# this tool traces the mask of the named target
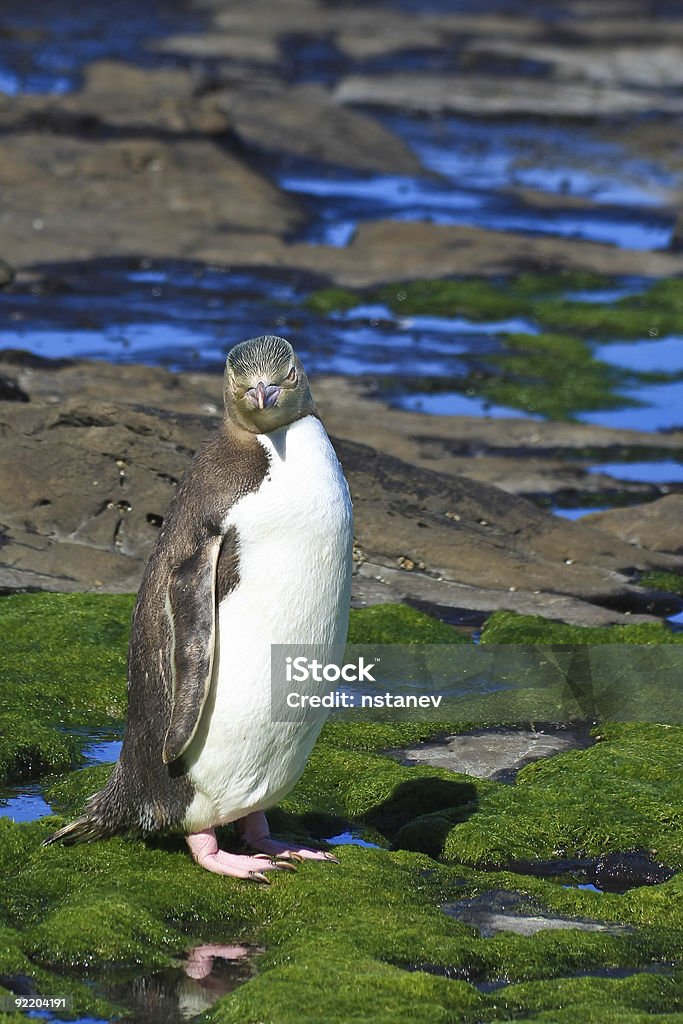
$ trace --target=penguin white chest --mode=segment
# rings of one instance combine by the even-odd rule
[[[232,508],[224,527],[236,530],[238,553],[238,582],[218,608],[216,643],[211,689],[198,729],[184,759],[197,794],[185,820],[189,828],[198,829],[239,818],[250,811],[271,806],[293,786],[301,774],[324,719],[314,722],[285,724],[272,721],[270,679],[271,643],[343,644],[347,632],[350,597],[352,514],[348,487],[331,444],[319,419],[309,416],[285,428],[257,438],[269,454],[270,469],[260,488],[239,500]]]

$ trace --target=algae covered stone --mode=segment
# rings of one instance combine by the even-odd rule
[[[160,837],[145,843],[123,837],[80,847],[40,847],[60,817],[22,825],[0,820],[0,974],[29,976],[41,990],[72,993],[74,1012],[112,1019],[122,1012],[103,982],[105,964],[135,965],[149,976],[181,961],[185,951],[202,942],[248,943],[258,953],[255,976],[216,1002],[204,1019],[229,1024],[276,1021],[280,1024],[345,1024],[350,1020],[476,1023],[509,1018],[532,1021],[638,1021],[654,1009],[663,1022],[680,1012],[680,980],[667,963],[683,936],[680,908],[681,875],[618,895],[564,887],[572,880],[534,877],[521,869],[523,860],[640,848],[676,870],[681,867],[680,727],[625,723],[602,723],[591,747],[524,767],[513,786],[423,766],[403,766],[387,754],[391,747],[433,739],[463,723],[332,721],[325,727],[301,781],[276,811],[278,830],[317,842],[333,834],[323,829],[370,831],[380,849],[338,845],[339,867],[305,863],[296,875],[277,876],[267,889],[208,874],[193,865],[179,836]],[[13,680],[23,672],[28,700],[36,703],[42,686],[46,694],[44,728],[62,719],[78,730],[92,712],[95,723],[121,723],[125,701],[125,644],[131,601],[99,597],[49,605],[53,646],[42,646],[42,657],[55,658],[58,673],[51,684],[48,666],[31,657],[25,629],[23,655],[11,653]],[[530,936],[502,932],[485,939],[476,928],[450,917],[442,908],[492,890],[521,894],[521,905],[605,925],[605,931],[546,931]],[[629,632],[581,630],[503,614],[491,617],[484,631],[485,643],[663,643],[670,637],[664,628],[636,626]],[[453,642],[454,660],[464,640],[458,632],[409,609],[384,607],[352,614],[353,642]],[[47,791],[54,809],[64,816],[74,813],[110,770],[105,765],[66,774]],[[78,640],[65,662],[54,628],[62,614],[61,636]],[[82,679],[88,663],[94,671],[92,693]],[[109,639],[98,641],[97,616],[105,623]],[[19,617],[31,614],[33,596],[27,596]],[[42,598],[35,601],[36,615],[48,614]],[[223,841],[236,840],[229,827]]]

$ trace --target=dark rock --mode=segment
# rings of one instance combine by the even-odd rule
[[[630,851],[621,853],[609,853],[600,857],[595,866],[595,886],[607,892],[624,892],[635,887],[659,884],[668,880],[674,876],[675,872],[664,865],[653,860],[649,854],[643,851]]]
[[[552,860],[538,861],[521,860],[509,863],[509,870],[542,878],[574,879],[573,885],[590,885],[601,891],[622,893],[641,886],[661,884],[674,876],[675,872],[665,865],[654,860],[650,854],[644,851],[609,852],[598,858],[557,858]]]
[[[16,381],[4,375],[0,374],[0,401],[29,402],[29,398],[25,391],[18,385]]]
[[[10,265],[3,260],[0,259],[0,289],[12,283],[15,278],[15,271]]]

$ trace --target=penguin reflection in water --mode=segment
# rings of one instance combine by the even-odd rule
[[[300,778],[324,718],[283,723],[271,721],[270,644],[301,643],[342,649],[346,636],[350,600],[352,509],[346,480],[317,412],[303,366],[287,340],[266,335],[237,345],[228,355],[224,381],[225,414],[219,430],[199,449],[178,485],[144,574],[133,615],[129,652],[129,716],[120,757],[106,786],[88,800],[83,815],[50,837],[47,843],[89,841],[124,832],[144,834],[183,830],[194,860],[211,872],[265,882],[265,870],[289,867],[302,858],[336,860],[329,854],[272,839],[264,812],[283,798]],[[219,849],[214,828],[234,821],[243,843],[254,855],[237,855]]]

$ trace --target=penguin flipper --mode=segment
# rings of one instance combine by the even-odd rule
[[[216,571],[223,538],[219,535],[213,535],[173,571],[167,590],[166,609],[171,628],[172,650],[170,662],[172,686],[172,707],[171,716],[163,747],[163,762],[169,763],[179,758],[189,745],[196,731],[209,690],[213,664],[216,628]]]

